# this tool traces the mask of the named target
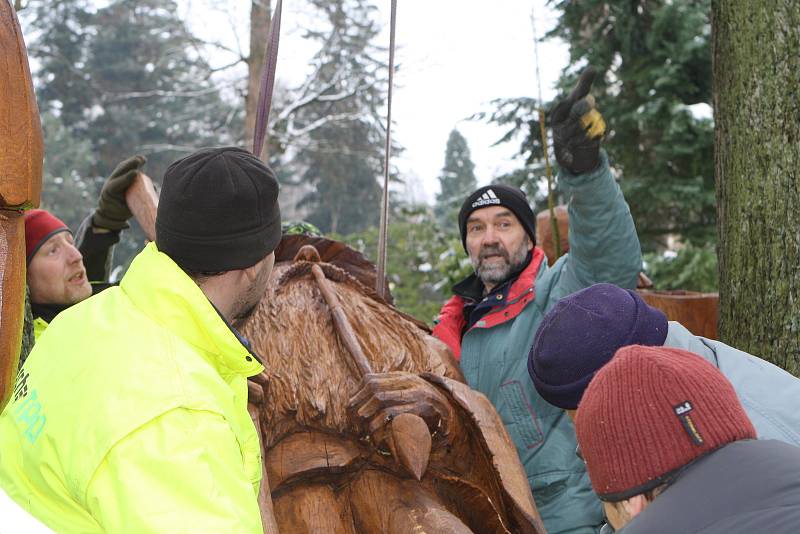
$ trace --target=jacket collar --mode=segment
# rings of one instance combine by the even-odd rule
[[[532,261],[533,257],[537,257],[544,252],[539,247],[535,247],[528,254],[526,261],[521,268],[509,274],[508,278],[493,289],[492,294],[502,292],[504,302],[512,301],[517,298],[533,285],[540,266],[540,261]],[[453,286],[452,290],[454,294],[463,298],[466,304],[472,304],[482,301],[486,295],[484,295],[485,286],[475,273]]]
[[[166,255],[158,251],[155,244],[151,242],[134,259],[120,284],[122,290],[144,314],[197,349],[222,375],[238,374],[252,377],[264,370],[258,359],[217,311],[199,287]]]

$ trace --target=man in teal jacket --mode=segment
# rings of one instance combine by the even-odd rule
[[[516,446],[528,477],[533,494],[548,533],[589,533],[597,531],[604,521],[601,506],[591,488],[583,462],[575,454],[576,440],[573,425],[564,412],[541,399],[527,375],[527,356],[538,326],[547,311],[562,297],[601,281],[634,288],[641,265],[640,247],[628,206],[612,176],[605,155],[599,146],[605,125],[588,94],[593,74],[586,72],[571,95],[553,110],[554,149],[560,166],[559,186],[569,202],[570,232],[570,252],[548,269],[542,250],[535,246],[534,216],[521,191],[507,186],[489,185],[478,190],[466,199],[459,216],[462,240],[477,273],[453,287],[455,296],[443,306],[434,334],[449,345],[458,358],[469,385],[487,395],[500,414]]]
[[[173,164],[165,173],[156,222],[157,237],[135,258],[120,284],[63,310],[46,329],[18,374],[12,399],[0,416],[0,488],[16,503],[55,532],[128,532],[137,534],[175,532],[263,533],[257,497],[262,474],[259,439],[247,409],[247,378],[264,370],[258,358],[234,328],[245,320],[264,295],[281,233],[277,181],[272,171],[248,151],[227,147],[201,150]]]

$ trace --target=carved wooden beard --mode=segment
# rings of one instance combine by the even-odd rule
[[[311,262],[277,264],[271,276],[268,290],[255,312],[242,331],[264,363],[269,384],[265,391],[264,428],[265,445],[268,449],[283,436],[299,427],[306,427],[330,432],[360,435],[357,423],[347,409],[349,399],[357,390],[360,378],[334,327],[331,313],[310,271]],[[428,372],[454,377],[459,374],[446,347],[401,313],[381,301],[374,293],[344,271],[330,264],[319,263],[335,288],[342,306],[375,373],[402,371],[415,373]]]

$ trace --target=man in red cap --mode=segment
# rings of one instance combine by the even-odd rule
[[[709,362],[681,349],[632,345],[620,349],[611,361],[596,374],[587,388],[576,414],[576,431],[581,454],[586,463],[593,488],[602,501],[610,525],[626,534],[690,533],[727,534],[766,532],[773,534],[797,533],[800,522],[800,448],[777,440],[756,440],[756,431],[729,381]]]
[[[0,416],[0,489],[19,506],[55,532],[103,533],[108,532],[163,533],[169,532],[264,533],[257,497],[263,473],[259,436],[247,409],[247,378],[265,371],[258,357],[237,331],[265,295],[281,233],[278,182],[273,171],[251,153],[233,146],[201,149],[173,163],[164,174],[156,222],[156,240],[136,256],[119,284],[62,311],[39,340],[18,373],[13,396]]]
[[[125,201],[125,193],[146,160],[143,156],[135,156],[121,162],[106,181],[102,189],[96,210],[80,225],[75,238],[65,223],[46,210],[31,210],[25,213],[27,279],[34,322],[34,334],[37,339],[55,316],[65,309],[108,287],[106,281],[110,264],[112,247],[119,241],[121,229],[128,228],[127,221],[132,215]]]

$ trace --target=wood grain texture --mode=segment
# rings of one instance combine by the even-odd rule
[[[719,294],[676,290],[670,291],[636,290],[646,303],[661,310],[669,320],[679,322],[695,335],[701,336],[711,339],[718,339],[717,325],[719,306]]]
[[[451,355],[438,340],[394,309],[345,270],[328,263],[318,264],[338,301],[338,306],[351,328],[371,372],[397,374],[399,383],[412,385],[400,391],[409,405],[415,405],[415,382],[400,380],[402,376],[424,376],[423,382],[436,389],[452,407],[440,429],[429,421],[418,428],[431,440],[429,463],[419,480],[408,472],[384,444],[347,407],[361,380],[361,369],[348,356],[329,306],[307,261],[291,262],[291,258],[276,264],[267,293],[242,331],[264,362],[265,370],[259,377],[263,393],[254,390],[251,400],[263,399],[260,409],[265,464],[279,532],[413,532],[544,533],[524,472],[500,418],[487,399],[461,382],[463,378]],[[381,427],[386,434],[399,416],[388,418]],[[299,239],[294,254],[302,247],[302,236],[290,236]],[[317,258],[304,252],[297,260]]]
[[[25,288],[25,257],[24,220],[21,212],[0,210],[0,412],[7,403],[12,393],[19,362],[24,314]]]
[[[556,252],[551,219],[549,210],[543,210],[536,215],[536,244],[544,250],[548,261],[548,265],[552,266],[558,258]],[[563,205],[559,205],[554,207],[559,232],[560,242],[560,250],[562,255],[569,252],[568,229],[569,225],[568,210],[567,206]]]
[[[156,233],[155,229],[158,201],[158,195],[151,179],[146,174],[139,172],[125,194],[126,203],[141,227],[148,240],[155,241]]]
[[[18,20],[14,9],[8,0],[0,0],[0,207],[38,207],[41,193],[43,157],[44,153],[40,118],[32,83],[26,50]]]

